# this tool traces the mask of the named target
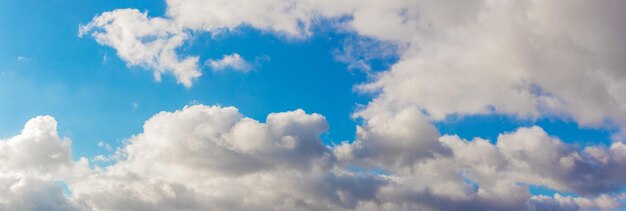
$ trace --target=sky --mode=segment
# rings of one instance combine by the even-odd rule
[[[248,116],[261,119],[270,113],[302,108],[309,112],[324,113],[334,129],[324,136],[329,144],[353,139],[356,124],[351,115],[358,103],[367,103],[368,96],[355,94],[351,86],[366,81],[365,74],[360,71],[347,71],[347,64],[335,61],[334,52],[342,49],[341,39],[351,35],[344,33],[327,32],[306,40],[288,40],[243,27],[236,34],[213,39],[207,34],[199,34],[182,49],[187,54],[201,55],[202,61],[228,54],[236,53],[254,62],[252,70],[246,74],[235,72],[212,72],[206,66],[205,77],[199,78],[194,87],[189,89],[178,85],[171,77],[164,77],[162,82],[155,82],[150,72],[138,67],[129,67],[116,56],[115,50],[102,47],[90,39],[78,37],[78,25],[88,23],[98,11],[129,7],[148,12],[150,16],[163,15],[164,3],[131,1],[103,2],[36,2],[2,2],[2,27],[12,32],[2,34],[2,46],[6,46],[2,52],[2,117],[0,133],[4,137],[9,137],[19,132],[27,120],[37,115],[52,115],[62,123],[59,128],[60,135],[71,137],[74,141],[74,158],[92,157],[100,153],[96,143],[103,141],[116,146],[131,135],[141,132],[143,122],[159,111],[174,111],[186,105],[201,103],[211,105],[235,106]],[[58,16],[56,8],[63,8],[67,11],[78,11]]]
[[[625,4],[620,1],[506,1],[442,1],[400,0],[386,3],[378,1],[207,0],[121,1],[78,0],[58,1],[25,0],[0,2],[0,108],[0,185],[10,191],[0,194],[0,210],[251,210],[454,210],[462,208],[474,210],[625,210],[626,124],[626,49]]]

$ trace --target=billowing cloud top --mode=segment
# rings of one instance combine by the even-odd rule
[[[401,127],[417,127],[421,124],[428,125],[426,118],[416,111],[403,111],[396,115],[382,117],[360,129],[358,140],[331,148],[324,146],[318,137],[328,129],[325,118],[318,114],[308,114],[301,110],[270,114],[264,123],[242,116],[236,108],[196,105],[174,112],[160,112],[145,123],[143,132],[131,138],[126,146],[119,148],[113,156],[115,163],[106,167],[91,167],[87,160],[70,161],[69,140],[62,141],[56,133],[56,121],[50,117],[38,117],[28,122],[21,134],[3,142],[3,166],[0,176],[1,183],[8,191],[0,195],[0,209],[38,209],[46,205],[59,210],[75,209],[90,210],[279,210],[353,210],[476,209],[610,209],[621,205],[622,194],[613,194],[626,184],[626,145],[616,142],[608,148],[592,146],[581,149],[550,136],[539,127],[521,128],[516,131],[500,135],[495,145],[484,139],[464,140],[456,136],[438,136],[434,129],[411,131]],[[532,196],[528,190],[529,185],[549,187],[559,191],[576,193],[583,196]],[[353,171],[355,166],[365,169],[381,169],[384,173]],[[41,151],[26,156],[22,153],[33,149]],[[395,130],[389,125],[402,125]]]
[[[383,55],[392,51],[400,59],[386,71],[371,74],[369,82],[357,86],[357,91],[374,93],[374,99],[353,114],[363,122],[357,127],[355,140],[332,146],[325,146],[319,137],[329,129],[325,117],[300,110],[269,114],[264,123],[245,117],[234,107],[189,106],[174,112],[161,112],[145,122],[143,132],[130,138],[128,143],[104,159],[114,161],[106,167],[93,166],[87,159],[71,160],[70,141],[57,136],[55,119],[48,117],[37,117],[28,122],[21,134],[0,143],[0,185],[9,191],[0,193],[0,210],[41,209],[76,210],[557,210],[612,209],[622,207],[626,182],[626,146],[621,142],[626,128],[626,44],[626,1],[505,0],[439,1],[404,0],[394,1],[364,0],[258,0],[168,0],[165,17],[152,17],[135,9],[119,9],[97,15],[90,23],[80,26],[79,34],[93,36],[98,43],[115,48],[119,57],[132,66],[139,66],[152,71],[158,80],[163,73],[173,75],[183,86],[190,87],[201,74],[198,56],[182,56],[176,51],[195,33],[225,33],[243,26],[271,33],[286,39],[306,39],[312,35],[316,24],[333,23],[331,28],[386,46]],[[618,130],[611,145],[580,146],[565,143],[536,125],[502,133],[496,140],[475,139],[466,140],[454,135],[441,135],[433,124],[451,117],[475,114],[509,115],[520,119],[557,118],[576,122],[579,126]],[[213,68],[247,69],[245,61],[236,53],[208,63]],[[370,56],[371,52],[348,52],[340,60],[353,62]],[[532,195],[530,187],[541,187],[559,192],[551,195]]]

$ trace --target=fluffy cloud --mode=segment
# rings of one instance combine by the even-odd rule
[[[383,202],[390,201],[402,207],[429,207],[437,210],[460,209],[532,209],[559,209],[570,210],[598,208],[606,209],[620,206],[621,195],[604,195],[608,193],[616,193],[623,189],[626,184],[624,154],[624,144],[620,142],[613,143],[609,148],[598,146],[591,146],[581,149],[574,145],[566,144],[548,134],[540,127],[520,128],[512,133],[501,134],[495,144],[479,138],[469,141],[450,135],[440,136],[422,113],[417,108],[403,108],[399,110],[385,110],[389,107],[380,107],[379,101],[375,101],[358,114],[366,120],[357,130],[357,140],[352,143],[345,143],[334,148],[337,157],[343,163],[378,169],[388,175],[392,182],[378,194]],[[577,198],[556,196],[532,196],[527,188],[532,185],[544,187],[566,193],[575,193],[586,197]]]
[[[63,140],[58,137],[57,130],[57,124],[53,117],[47,116],[41,116],[33,119],[27,122],[21,134],[12,138],[0,142],[0,171],[5,174],[18,175],[32,174],[37,175],[44,175],[54,173],[71,165],[71,141],[68,139]]]
[[[214,71],[222,71],[227,69],[231,69],[235,71],[246,72],[250,71],[253,67],[253,65],[248,62],[244,59],[239,55],[239,54],[235,53],[230,55],[223,55],[225,56],[221,59],[217,60],[210,59],[206,61],[206,64],[210,66]]]
[[[416,18],[408,18],[407,23],[415,22],[406,34],[411,38],[395,38],[389,35],[375,33],[386,28],[373,29],[371,35],[391,42],[411,44],[401,53],[402,57],[389,71],[380,74],[374,82],[361,86],[362,90],[381,91],[379,98],[393,104],[416,105],[425,110],[433,120],[443,120],[451,114],[480,114],[497,113],[526,118],[535,118],[548,115],[570,118],[585,126],[623,126],[626,116],[626,102],[618,90],[625,86],[623,54],[624,43],[621,39],[625,32],[620,21],[626,14],[620,8],[626,7],[621,1],[578,1],[574,3],[559,1],[479,1],[479,6],[472,6],[461,12],[456,12],[454,7],[440,5],[439,15],[430,15],[425,10],[430,6],[407,7],[407,12],[395,14],[399,17],[403,14],[423,14]]]
[[[144,13],[129,9],[107,12],[98,16],[90,23],[81,27],[80,35],[92,32],[98,42],[114,47],[120,56],[132,65],[139,65],[154,69],[156,77],[164,72],[172,72],[184,86],[191,86],[193,79],[200,76],[196,57],[181,59],[176,50],[189,36],[187,31],[204,31],[218,34],[244,25],[290,38],[306,38],[312,34],[312,26],[322,20],[336,20],[341,30],[347,30],[364,37],[368,37],[397,45],[400,61],[389,70],[378,75],[374,81],[359,87],[364,91],[381,91],[379,98],[387,100],[392,104],[419,105],[433,120],[442,120],[452,114],[478,114],[495,113],[513,115],[523,118],[535,118],[546,115],[570,118],[585,126],[622,126],[626,124],[626,99],[620,92],[626,85],[623,57],[625,46],[621,39],[625,33],[620,20],[625,19],[623,9],[626,5],[620,1],[581,1],[574,3],[556,0],[546,1],[490,1],[476,0],[460,3],[452,1],[429,1],[411,0],[390,2],[368,1],[308,1],[272,0],[256,1],[252,4],[245,0],[229,1],[191,1],[167,0],[167,18],[150,18]],[[364,53],[350,52],[356,56]]]
[[[147,13],[142,13],[135,9],[119,9],[96,16],[89,24],[80,26],[79,35],[91,34],[99,44],[110,46],[116,49],[118,56],[124,60],[131,66],[141,66],[153,70],[155,79],[160,80],[161,74],[166,73],[172,74],[176,77],[177,81],[187,87],[191,87],[194,79],[202,75],[198,67],[198,57],[190,57],[182,58],[176,53],[176,49],[180,47],[189,36],[177,24],[168,19],[160,18],[152,18],[148,17]]]
[[[521,128],[516,131],[500,135],[494,144],[484,139],[464,140],[456,136],[439,136],[420,111],[408,110],[387,113],[376,111],[368,122],[361,128],[356,141],[331,148],[324,146],[319,138],[328,128],[324,117],[317,114],[308,114],[301,110],[269,114],[264,123],[242,116],[236,108],[196,105],[173,112],[161,112],[145,122],[143,132],[130,138],[127,144],[117,150],[114,163],[106,167],[90,166],[86,159],[71,161],[69,141],[60,139],[56,132],[56,121],[50,117],[38,117],[28,122],[21,134],[0,143],[9,146],[21,145],[29,147],[3,148],[3,163],[19,162],[21,165],[5,165],[0,172],[0,185],[10,191],[0,193],[0,208],[8,210],[36,210],[43,207],[53,210],[116,210],[121,209],[144,210],[205,210],[209,209],[248,210],[403,210],[426,209],[438,210],[459,209],[505,209],[550,210],[607,209],[621,206],[622,195],[617,193],[626,185],[626,145],[616,141],[611,147],[590,146],[583,149],[564,143],[537,127]],[[527,188],[531,185],[579,195],[532,196]],[[24,162],[22,156],[32,149],[40,150]],[[426,128],[415,132],[409,128]],[[397,129],[394,125],[407,125]]]
[[[0,188],[4,191],[0,192],[0,210],[72,210],[76,208],[64,195],[62,187],[54,181],[71,170],[74,163],[71,159],[71,141],[67,139],[61,139],[57,133],[57,123],[51,116],[42,116],[30,120],[19,135],[6,140],[0,141]]]
[[[411,165],[422,158],[433,157],[436,153],[445,154],[449,151],[438,143],[439,133],[417,107],[407,108],[397,108],[400,110],[388,110],[389,108],[374,101],[371,105],[357,114],[366,120],[362,125],[357,127],[357,133],[358,139],[353,143],[345,143],[337,147],[336,152],[339,158],[360,161],[369,161],[378,165],[386,167]]]
[[[376,191],[384,183],[384,179],[366,175],[358,175],[336,167],[336,160],[331,150],[323,146],[319,136],[326,131],[328,126],[323,116],[316,114],[307,114],[302,110],[270,114],[263,123],[244,117],[233,107],[222,108],[196,105],[172,113],[166,112],[159,113],[145,123],[144,132],[131,138],[129,144],[123,148],[124,158],[113,165],[102,169],[94,169],[85,176],[70,181],[74,197],[79,203],[94,209],[170,210],[174,209],[209,210],[213,209],[242,210],[288,210],[299,209],[316,210],[354,208],[359,202],[374,200]]]
[[[589,146],[584,148],[564,143],[538,127],[521,128],[516,131],[500,135],[493,143],[484,139],[465,140],[453,135],[440,136],[432,121],[445,121],[449,115],[498,114],[533,119],[547,116],[568,119],[587,127],[626,128],[626,90],[624,24],[626,4],[622,1],[497,0],[445,1],[410,0],[387,2],[372,0],[322,1],[268,0],[250,2],[246,0],[167,0],[167,17],[150,17],[133,9],[117,10],[99,15],[79,30],[81,35],[91,33],[99,43],[115,48],[119,56],[130,64],[153,69],[157,78],[163,73],[171,73],[188,88],[200,74],[197,57],[180,57],[176,51],[193,32],[221,33],[247,26],[289,39],[305,39],[313,33],[312,27],[323,20],[331,20],[339,30],[352,33],[364,40],[370,39],[390,46],[399,59],[389,70],[374,75],[369,82],[358,86],[359,91],[377,93],[372,101],[353,115],[364,121],[357,129],[356,141],[331,148],[322,145],[318,136],[328,129],[324,117],[299,111],[271,114],[264,123],[244,117],[234,108],[194,106],[173,113],[162,112],[146,122],[143,133],[133,137],[128,145],[118,151],[121,159],[106,168],[88,168],[85,163],[69,165],[78,173],[65,178],[73,189],[72,202],[86,209],[187,209],[326,210],[330,209],[385,210],[509,209],[518,210],[550,210],[609,209],[621,206],[623,195],[617,194],[626,185],[626,145],[617,140],[609,146]],[[367,70],[367,60],[381,55],[372,55],[357,42],[347,42],[342,60]],[[49,156],[37,161],[12,155],[2,157],[8,163],[22,163],[44,173],[63,166]],[[539,186],[575,195],[532,196],[527,186]]]
[[[154,71],[154,76],[158,81],[162,73],[169,73],[174,75],[180,83],[187,87],[191,87],[195,78],[201,76],[197,56],[183,57],[178,54],[177,50],[190,36],[189,31],[204,31],[212,33],[218,33],[231,30],[243,25],[249,25],[258,29],[277,33],[289,39],[302,39],[311,35],[311,27],[318,17],[317,7],[332,9],[322,17],[341,14],[333,9],[337,5],[329,1],[305,1],[307,2],[274,0],[258,1],[253,4],[244,0],[234,1],[168,1],[167,17],[148,17],[147,13],[142,13],[135,9],[120,9],[103,13],[93,18],[91,22],[79,27],[79,37],[90,33],[98,43],[109,46],[117,50],[117,54],[131,66],[140,66]],[[220,69],[228,65],[240,70],[249,69],[247,65],[243,65],[235,54],[227,57],[220,63],[208,62],[215,69]],[[230,64],[223,63],[231,60]]]

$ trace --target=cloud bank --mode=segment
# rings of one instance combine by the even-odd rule
[[[427,129],[416,131],[400,129],[391,131],[376,123],[370,122],[360,130],[357,141],[333,147],[324,146],[319,138],[328,128],[325,118],[318,114],[308,114],[301,110],[269,114],[264,123],[245,117],[234,107],[193,105],[174,112],[160,112],[145,122],[143,132],[130,138],[126,145],[116,150],[113,164],[103,167],[91,164],[86,158],[71,161],[70,140],[58,138],[55,120],[50,117],[37,117],[28,122],[21,134],[2,142],[0,182],[8,191],[0,195],[0,207],[7,210],[37,209],[68,210],[363,210],[398,210],[501,209],[548,210],[609,209],[619,207],[624,196],[618,192],[626,183],[626,145],[618,141],[609,147],[591,146],[582,149],[562,142],[536,126],[501,134],[495,144],[479,138],[470,141],[449,135],[439,136],[435,130]],[[429,125],[425,117],[418,112],[406,110],[395,116],[383,117],[382,122],[413,127],[410,123]],[[579,195],[530,195],[528,185],[542,186]],[[378,169],[384,173],[355,170]],[[424,121],[406,122],[415,118]]]
[[[99,44],[112,47],[129,66],[141,66],[152,71],[158,80],[163,73],[171,74],[184,86],[190,87],[201,74],[197,56],[181,56],[177,51],[194,32],[223,33],[245,26],[290,39],[306,39],[314,33],[313,26],[329,21],[339,30],[392,46],[399,59],[389,70],[374,74],[369,82],[357,86],[359,91],[375,93],[373,99],[353,115],[363,120],[354,141],[326,147],[318,137],[329,128],[324,117],[299,110],[272,114],[263,122],[244,117],[236,109],[196,105],[174,112],[159,112],[145,123],[143,133],[134,136],[111,156],[116,162],[106,167],[90,166],[88,159],[71,160],[70,141],[57,137],[55,120],[50,117],[38,117],[28,122],[21,134],[0,143],[0,184],[10,191],[0,194],[0,208],[11,210],[46,208],[64,210],[173,210],[496,210],[556,210],[611,209],[623,206],[623,190],[626,183],[626,146],[621,141],[626,125],[626,81],[625,2],[616,0],[596,1],[510,0],[436,1],[407,0],[388,2],[372,0],[318,1],[272,0],[252,1],[240,0],[168,0],[166,17],[151,17],[134,9],[121,9],[103,13],[81,27],[79,34],[93,36]],[[548,117],[574,121],[580,126],[619,130],[611,146],[593,145],[583,147],[565,143],[536,126],[505,132],[495,140],[474,139],[466,140],[454,135],[441,135],[432,122],[445,121],[450,115],[507,114],[524,120]],[[351,63],[374,57],[364,52],[348,52],[340,59]],[[561,192],[553,195],[532,195],[529,190],[533,185]]]

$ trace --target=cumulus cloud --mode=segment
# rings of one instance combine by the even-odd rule
[[[269,115],[264,123],[243,116],[236,109],[196,105],[174,112],[160,112],[145,123],[143,132],[131,138],[129,144],[118,151],[116,163],[104,168],[90,167],[85,160],[67,162],[68,149],[47,124],[32,124],[57,141],[33,159],[11,151],[31,148],[2,146],[2,162],[7,164],[3,172],[14,177],[28,177],[29,173],[48,183],[51,179],[40,175],[58,175],[73,188],[68,202],[84,209],[217,210],[351,210],[557,210],[610,209],[622,206],[626,164],[626,145],[616,139],[610,146],[594,145],[583,147],[565,143],[536,126],[503,133],[495,140],[466,140],[454,135],[440,135],[432,121],[445,121],[450,115],[497,114],[532,119],[548,116],[571,120],[584,127],[626,128],[626,90],[624,24],[626,4],[622,1],[533,1],[432,1],[410,0],[387,2],[374,0],[322,1],[267,0],[250,2],[243,0],[167,0],[167,17],[152,17],[131,8],[102,13],[80,29],[80,35],[91,34],[101,44],[113,47],[129,65],[137,65],[153,70],[157,79],[164,73],[172,74],[188,88],[199,75],[198,56],[182,57],[176,51],[193,32],[221,33],[247,26],[290,39],[305,39],[313,34],[312,28],[322,20],[335,21],[338,30],[393,46],[399,61],[358,87],[359,91],[376,93],[373,100],[354,113],[361,120],[355,141],[328,148],[318,138],[329,128],[323,116],[298,110]],[[367,52],[372,46],[359,47],[358,42],[344,47],[344,61],[366,69],[368,59],[378,57]],[[528,186],[541,186],[563,193],[549,196],[531,194]],[[66,166],[71,166],[71,177],[61,172]],[[37,134],[38,129],[25,129],[23,134]]]
[[[67,139],[61,139],[57,133],[57,124],[53,117],[47,116],[34,118],[27,122],[20,135],[0,141],[0,186],[3,190],[0,194],[0,210],[72,210],[76,208],[64,195],[62,187],[55,184],[55,180],[72,169],[73,162],[71,158],[71,141]]]
[[[188,31],[204,31],[215,34],[242,26],[248,26],[289,38],[305,38],[313,34],[312,27],[321,20],[334,20],[339,30],[352,32],[359,36],[398,45],[399,61],[387,71],[380,74],[372,82],[360,86],[360,90],[381,92],[379,98],[398,104],[418,105],[432,120],[443,120],[451,114],[486,114],[493,113],[517,116],[523,118],[536,118],[547,115],[570,118],[585,126],[626,126],[626,99],[620,92],[626,85],[624,56],[623,25],[625,4],[620,1],[597,2],[588,0],[575,3],[563,1],[493,1],[475,0],[462,2],[409,0],[392,2],[366,1],[312,1],[266,0],[250,4],[246,1],[193,1],[167,0],[167,17],[150,17],[136,10],[126,9],[103,13],[88,24],[81,27],[80,35],[91,32],[98,42],[116,48],[120,56],[132,65],[139,65],[154,69],[157,77],[164,72],[172,72],[184,86],[191,86],[193,79],[200,76],[196,57],[181,58],[175,51],[189,36]],[[339,57],[354,66],[367,69],[366,59],[376,56],[367,54],[369,47],[359,51],[348,47],[348,56]]]
[[[555,137],[551,137],[541,128],[536,126],[528,128],[521,128],[514,132],[501,134],[495,144],[479,138],[470,141],[448,135],[433,139],[427,139],[421,134],[413,134],[413,140],[429,140],[430,147],[421,147],[422,151],[433,150],[442,147],[450,151],[435,152],[428,157],[420,157],[418,153],[413,153],[411,158],[396,151],[385,152],[388,147],[403,143],[394,143],[396,136],[403,133],[388,134],[372,139],[366,136],[351,144],[346,143],[334,149],[339,158],[348,163],[366,163],[387,173],[393,182],[382,190],[381,196],[393,196],[386,199],[400,205],[405,204],[442,210],[459,209],[509,209],[514,210],[553,209],[573,210],[597,208],[610,209],[621,206],[622,196],[618,192],[623,189],[626,182],[623,170],[626,164],[622,159],[623,154],[621,142],[614,143],[609,149],[603,149],[600,156],[586,153],[597,146],[580,149],[576,146],[563,143]],[[528,189],[528,185],[541,186],[562,192],[596,197],[564,197],[558,193],[553,196],[532,196]],[[372,146],[372,142],[379,145],[385,143],[390,146],[369,149],[361,146]],[[383,152],[379,154],[366,154],[364,150],[374,151],[380,148]],[[416,147],[404,145],[408,152]],[[402,120],[394,120],[397,126]],[[606,195],[611,192],[617,195]]]
[[[47,116],[41,116],[33,119],[27,122],[21,134],[12,138],[0,142],[0,170],[9,174],[50,174],[70,165],[71,163],[71,141],[68,139],[60,139],[57,133],[57,124],[53,117]]]
[[[213,209],[246,210],[252,209],[259,210],[327,209],[353,208],[358,202],[373,200],[376,189],[385,183],[383,179],[365,175],[357,175],[335,167],[336,160],[331,150],[324,146],[319,137],[328,127],[324,117],[317,114],[307,114],[302,110],[270,114],[263,123],[244,117],[233,107],[224,108],[194,105],[172,113],[163,111],[144,123],[144,132],[133,137],[123,151],[124,157],[115,164],[103,169],[91,169],[90,176],[71,181],[72,193],[80,203],[94,209],[170,210],[174,209],[209,210]]]
[[[408,18],[407,23],[412,23],[411,32],[407,32],[405,37],[397,38],[381,33],[382,27],[369,34],[381,39],[399,43],[409,42],[410,46],[401,54],[402,58],[388,71],[380,74],[374,82],[361,86],[362,90],[381,91],[379,98],[394,104],[419,105],[433,120],[443,120],[451,114],[489,114],[494,113],[512,115],[523,118],[536,118],[542,116],[555,116],[570,118],[584,126],[623,126],[626,114],[624,97],[616,91],[625,84],[624,71],[625,65],[618,55],[623,55],[624,43],[620,37],[626,34],[620,21],[625,15],[620,8],[626,7],[621,1],[608,1],[598,4],[594,1],[582,1],[572,4],[562,1],[473,1],[477,4],[469,6],[464,11],[455,11],[453,6],[441,4],[437,15],[429,15],[428,9],[433,4],[407,7],[407,11],[396,16],[422,14],[417,18]],[[573,11],[586,11],[579,14]]]
[[[564,143],[535,126],[501,134],[494,143],[478,138],[470,141],[449,135],[440,136],[418,111],[404,110],[393,116],[383,113],[364,125],[355,142],[329,148],[318,137],[329,129],[325,118],[318,114],[308,114],[301,110],[269,114],[263,123],[246,117],[233,107],[193,105],[174,112],[160,112],[145,122],[143,132],[130,138],[127,144],[109,156],[114,162],[105,167],[91,166],[85,158],[71,161],[69,141],[60,139],[56,132],[56,121],[50,117],[38,117],[28,122],[21,134],[2,142],[2,162],[7,163],[20,161],[20,165],[4,165],[0,174],[0,184],[10,191],[0,193],[0,207],[9,210],[35,210],[43,207],[53,210],[117,210],[121,209],[144,210],[250,210],[397,210],[502,209],[549,210],[609,209],[619,207],[624,196],[618,192],[626,185],[626,145],[618,141],[609,147],[591,146],[581,149],[577,146]],[[529,194],[529,185],[545,187],[565,193],[573,193],[578,196],[557,194],[550,196]],[[27,151],[35,148],[41,152],[29,155],[30,160],[21,160]],[[418,132],[409,130],[420,125],[429,126]],[[355,171],[354,167],[375,170],[380,172]],[[19,144],[30,147],[8,148],[4,146]],[[406,124],[406,128],[388,128]]]
[[[209,66],[215,71],[223,71],[229,69],[231,69],[235,71],[244,72],[244,73],[250,71],[253,67],[254,66],[244,59],[239,55],[240,54],[235,53],[228,55],[224,55],[222,59],[217,60],[211,59],[207,60],[206,63]]]
[[[98,43],[109,46],[117,50],[118,56],[123,59],[131,66],[140,66],[152,70],[156,79],[159,80],[162,73],[169,73],[174,75],[180,83],[187,87],[191,87],[195,78],[201,76],[197,56],[182,57],[176,52],[190,36],[190,31],[205,31],[211,33],[219,33],[235,29],[243,25],[248,25],[261,30],[275,33],[289,39],[302,39],[312,35],[311,28],[318,18],[318,7],[328,8],[324,16],[341,15],[340,11],[335,8],[338,4],[328,1],[308,1],[304,2],[275,0],[259,1],[251,4],[247,1],[168,1],[167,17],[148,17],[147,13],[142,13],[135,9],[120,9],[103,13],[94,17],[90,23],[79,27],[79,37],[90,33]]]

